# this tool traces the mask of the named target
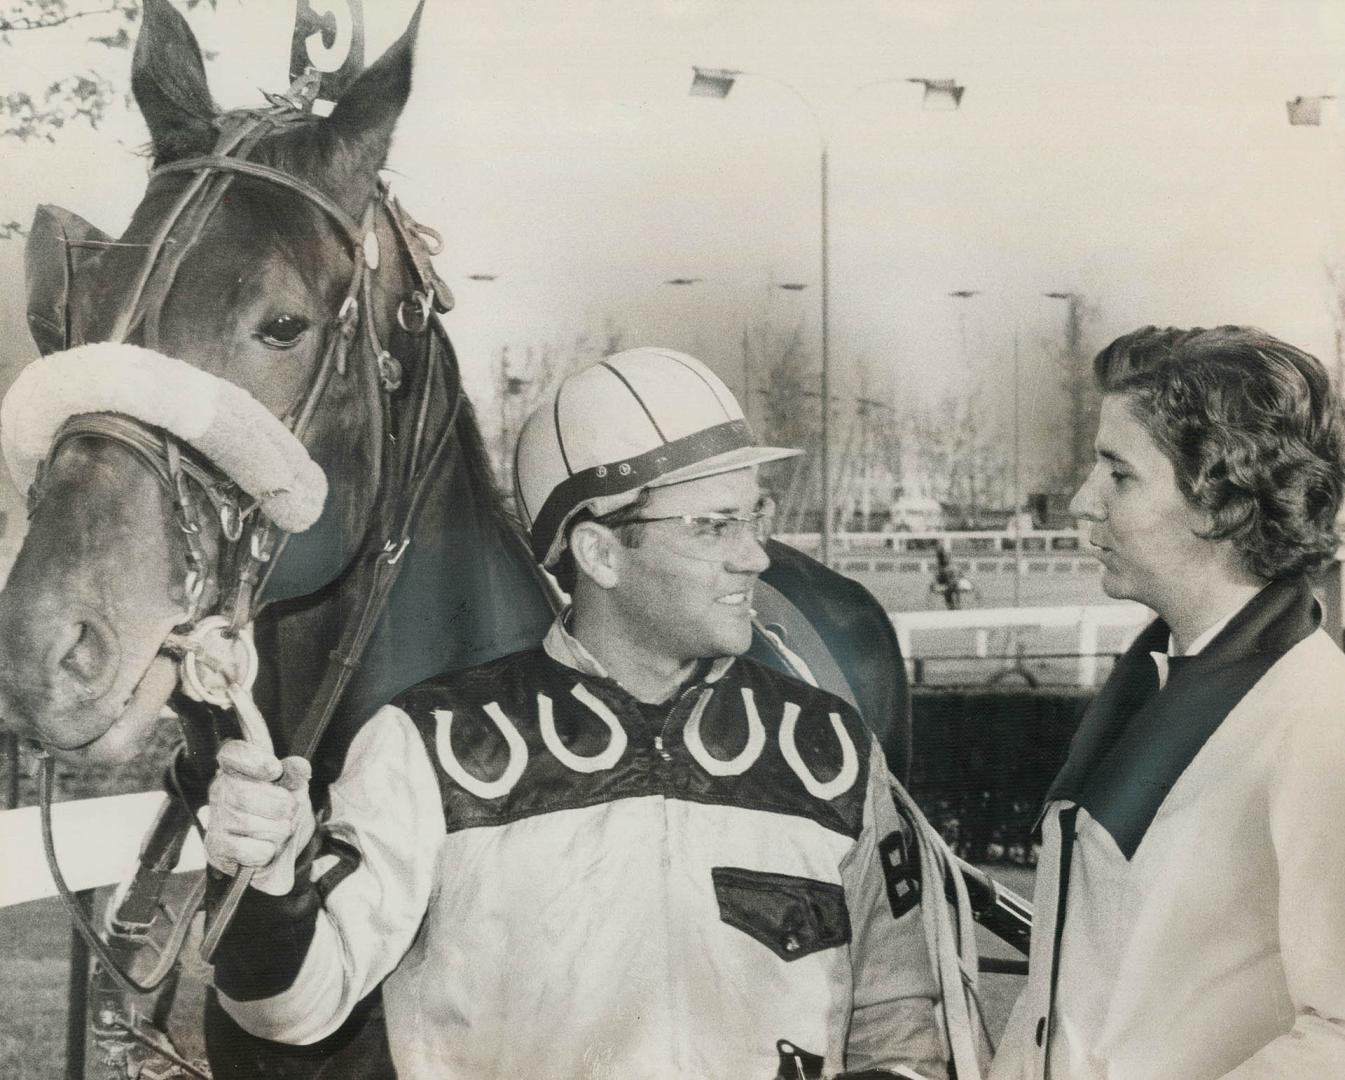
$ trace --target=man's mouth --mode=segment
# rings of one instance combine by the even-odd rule
[[[716,603],[728,606],[744,606],[749,604],[751,599],[751,593],[744,591],[739,591],[716,598]]]

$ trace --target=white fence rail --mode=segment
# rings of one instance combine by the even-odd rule
[[[52,807],[54,845],[63,874],[71,890],[82,890],[116,884],[131,877],[143,838],[166,798],[161,792],[152,792],[60,802]],[[0,812],[0,856],[5,864],[0,876],[0,908],[57,895],[57,889],[45,862],[38,806]],[[204,867],[204,852],[196,834],[189,835],[177,868],[179,873]]]
[[[1140,604],[1121,604],[888,612],[909,668],[918,659],[938,659],[938,654],[923,654],[916,649],[915,636],[939,632],[957,632],[970,637],[975,657],[989,657],[990,631],[996,629],[1065,630],[1073,632],[1073,647],[1068,651],[1077,658],[1076,681],[1079,686],[1095,686],[1099,651],[1099,631],[1103,628],[1117,628],[1123,645],[1127,644],[1154,615]]]

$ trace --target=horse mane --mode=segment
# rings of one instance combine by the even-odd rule
[[[487,509],[500,527],[525,536],[522,524],[510,505],[491,465],[473,403],[463,390],[456,423],[459,458],[456,467],[464,471],[467,483],[487,500]],[[440,339],[440,346],[448,350],[451,368],[461,387],[460,367],[456,352],[445,333]]]

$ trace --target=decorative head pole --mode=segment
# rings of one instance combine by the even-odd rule
[[[364,17],[362,0],[298,0],[291,48],[289,78],[292,84],[311,70],[319,77],[316,100],[330,105],[336,101],[364,69]]]

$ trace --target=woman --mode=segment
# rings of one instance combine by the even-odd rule
[[[1329,563],[1341,543],[1335,527],[1345,481],[1345,421],[1318,360],[1259,331],[1237,327],[1185,331],[1148,328],[1123,336],[1101,352],[1093,367],[1103,398],[1093,469],[1071,506],[1088,525],[1108,595],[1142,602],[1159,616],[1124,656],[1086,714],[1043,813],[1030,974],[991,1074],[997,1080],[1187,1080],[1345,1077],[1345,740],[1345,657],[1325,631],[1306,576]]]

